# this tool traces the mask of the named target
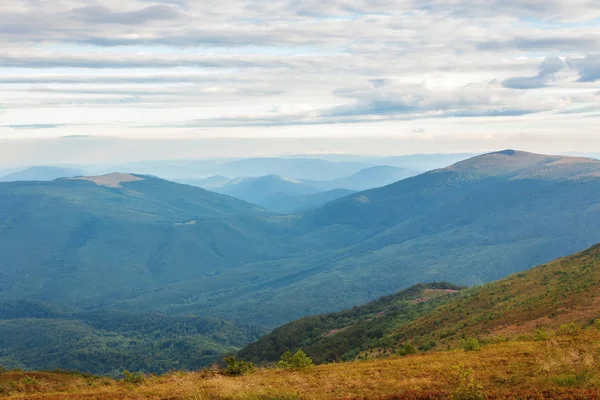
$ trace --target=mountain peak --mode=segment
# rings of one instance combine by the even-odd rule
[[[72,178],[74,180],[81,180],[88,181],[96,183],[96,185],[114,188],[118,188],[122,187],[120,183],[145,180],[145,178],[131,174],[114,172],[108,174],[96,176],[87,176]]]
[[[577,179],[592,176],[600,176],[600,160],[588,158],[537,154],[516,150],[508,149],[482,155],[460,162],[441,170],[463,173],[476,173],[494,176],[503,176],[513,178],[540,178],[563,179]]]

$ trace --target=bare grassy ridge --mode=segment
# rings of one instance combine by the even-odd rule
[[[493,344],[483,347],[481,351],[470,352],[458,350],[360,362],[321,365],[301,371],[293,371],[270,368],[262,368],[250,375],[238,377],[226,377],[213,370],[186,373],[182,372],[147,377],[144,383],[137,385],[101,377],[41,372],[0,372],[0,398],[13,399],[87,400],[130,399],[181,400],[297,400],[370,399],[392,400],[411,399],[495,399],[505,398],[550,399],[600,399],[600,331],[591,327],[577,334],[552,335],[545,341],[524,339]],[[456,371],[471,371],[473,383],[479,388],[475,397],[456,397],[466,383],[458,378]]]
[[[504,279],[467,290],[453,300],[412,323],[398,329],[393,335],[397,341],[411,340],[418,344],[432,340],[437,341],[439,350],[455,345],[461,337],[478,337],[482,339],[532,333],[536,328],[543,327],[550,330],[557,329],[563,324],[570,322],[586,325],[600,316],[600,244],[585,251],[539,266],[525,272],[514,274]]]

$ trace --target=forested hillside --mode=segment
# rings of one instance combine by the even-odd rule
[[[261,338],[238,353],[241,358],[258,363],[277,361],[285,351],[295,352],[301,348],[317,363],[340,361],[347,361],[353,359],[363,351],[374,348],[386,347],[391,344],[387,336],[396,329],[432,311],[440,305],[448,302],[463,288],[446,282],[416,285],[393,295],[386,296],[370,303],[339,312],[306,317],[277,328],[272,333]]]
[[[461,339],[473,339],[483,343],[536,334],[540,338],[548,338],[553,331],[573,331],[577,333],[581,327],[591,325],[600,315],[600,244],[587,250],[484,285],[458,291],[450,295],[444,289],[457,289],[449,284],[420,285],[368,304],[337,313],[303,318],[280,327],[239,352],[240,357],[257,362],[271,362],[277,360],[285,351],[303,349],[317,362],[326,362],[352,359],[364,354],[410,354],[418,351],[445,350],[459,347]]]
[[[207,366],[221,358],[223,353],[230,352],[259,337],[264,331],[253,325],[236,326],[223,320],[193,316],[169,316],[153,313],[142,314],[114,311],[78,311],[30,301],[0,303],[0,335],[2,342],[0,349],[0,364],[6,368],[41,369],[45,370],[64,369],[107,375],[120,376],[123,370],[164,373],[173,370],[192,370]]]

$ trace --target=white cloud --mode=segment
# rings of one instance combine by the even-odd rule
[[[111,135],[170,134],[195,128],[234,127],[256,134],[258,127],[297,127],[308,130],[317,123],[322,135],[329,135],[335,124],[348,124],[348,134],[370,135],[361,126],[375,121],[388,127],[406,120],[461,120],[461,124],[507,120],[517,129],[528,130],[532,123],[554,117],[572,118],[571,128],[582,124],[576,119],[583,115],[592,120],[597,101],[591,94],[600,79],[600,2],[589,0],[525,1],[489,0],[309,0],[305,1],[183,0],[18,0],[0,3],[0,137],[59,135],[73,129],[104,133],[108,123]]]

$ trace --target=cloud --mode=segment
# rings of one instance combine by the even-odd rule
[[[591,54],[582,59],[575,59],[571,60],[572,64],[579,69],[580,75],[579,82],[594,82],[600,80],[600,54]]]
[[[580,110],[589,105],[589,92],[600,76],[598,23],[600,4],[586,0],[524,1],[490,0],[308,0],[256,1],[232,0],[66,0],[54,1],[16,0],[0,5],[0,56],[3,111],[11,117],[10,125],[31,125],[30,119],[43,124],[57,114],[66,122],[79,118],[97,124],[108,118],[126,132],[136,119],[149,121],[138,125],[189,127],[203,126],[230,127],[276,126],[375,122],[454,118],[485,120],[507,118],[523,121],[533,115],[550,116],[567,109]],[[538,54],[555,54],[540,63]]]
[[[495,82],[484,84],[470,84],[450,90],[430,90],[423,84],[406,85],[393,83],[389,81],[385,84],[354,88],[342,89],[335,91],[338,96],[353,100],[352,104],[336,107],[328,111],[325,115],[334,116],[365,115],[403,115],[419,113],[434,117],[494,116],[521,115],[554,109],[560,106],[559,102],[550,101],[543,103],[536,101],[531,101],[525,97],[511,90],[503,88]]]
[[[153,5],[134,11],[116,12],[106,7],[100,6],[89,6],[73,9],[70,18],[75,19],[89,23],[114,24],[144,24],[150,21],[173,20],[181,18],[183,14],[173,7],[164,5]]]
[[[546,57],[540,64],[538,72],[535,76],[527,77],[518,77],[510,78],[502,82],[503,86],[508,88],[523,89],[541,88],[546,86],[555,76],[559,72],[567,66],[564,61],[558,57],[553,56],[551,57]]]

